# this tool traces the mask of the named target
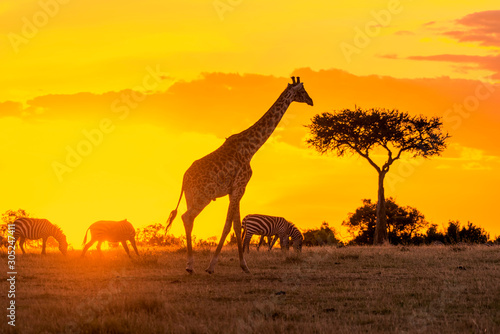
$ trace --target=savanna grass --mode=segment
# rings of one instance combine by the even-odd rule
[[[46,257],[34,253],[17,255],[16,328],[8,326],[4,316],[0,331],[8,333],[253,333],[257,332],[288,333],[484,333],[500,333],[500,247],[458,245],[454,247],[435,246],[423,247],[324,247],[306,248],[299,254],[292,251],[285,253],[277,249],[270,252],[252,250],[246,257],[252,274],[245,274],[240,270],[237,249],[226,246],[223,250],[214,275],[204,273],[212,253],[206,249],[195,250],[195,273],[191,276],[184,271],[186,261],[185,254],[174,249],[140,249],[142,257],[129,259],[121,249],[106,250],[102,257],[94,250],[81,259],[79,251],[72,251],[65,257],[53,249]],[[8,301],[5,269],[0,298],[4,311]],[[0,256],[6,262],[4,251]]]

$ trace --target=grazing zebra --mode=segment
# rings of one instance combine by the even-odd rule
[[[293,246],[295,250],[300,251],[302,247],[303,236],[294,224],[281,217],[268,216],[264,215],[252,214],[245,217],[242,222],[243,228],[243,233],[242,237],[244,250],[249,251],[249,245],[251,238],[254,234],[265,236],[271,236],[276,235],[276,236],[269,246],[270,250],[279,237],[282,250],[288,250],[289,244],[289,237],[292,237]]]
[[[85,245],[81,257],[83,257],[88,249],[96,242],[98,242],[97,247],[98,251],[101,252],[101,245],[103,241],[114,242],[120,242],[125,250],[128,256],[131,257],[127,245],[126,241],[129,240],[136,254],[139,256],[135,241],[135,230],[132,224],[126,220],[120,221],[98,221],[94,223],[87,229],[83,243]],[[89,228],[91,232],[91,239],[86,245],[87,235]]]
[[[60,227],[51,223],[46,219],[20,218],[14,221],[15,228],[14,237],[17,243],[19,239],[19,244],[23,254],[25,254],[24,245],[26,239],[35,240],[42,238],[42,254],[46,254],[46,242],[49,236],[54,237],[59,245],[59,250],[66,256],[68,245],[65,234],[62,231]]]

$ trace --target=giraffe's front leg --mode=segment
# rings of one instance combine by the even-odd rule
[[[247,273],[250,272],[245,261],[243,254],[243,250],[241,234],[241,224],[239,203],[245,192],[246,186],[251,177],[252,173],[251,167],[248,163],[247,165],[242,165],[232,184],[233,189],[229,196],[229,205],[228,212],[222,235],[214,255],[209,266],[206,270],[209,273],[213,273],[220,253],[225,240],[231,229],[232,222],[234,225],[234,230],[237,240],[240,263],[241,268]]]
[[[225,240],[231,229],[232,221],[235,210],[235,204],[230,197],[230,202],[227,215],[226,220],[220,240],[215,252],[208,267],[205,271],[210,274],[214,273],[214,268],[218,261],[218,257],[220,253]],[[236,233],[237,237],[241,239],[241,235],[238,233]],[[239,247],[242,245],[238,242]],[[241,226],[239,230],[241,232]]]
[[[250,273],[250,271],[244,258],[244,254],[243,249],[242,240],[241,236],[237,233],[235,233],[237,238],[238,251],[239,253],[240,266],[245,273]],[[233,227],[235,231],[240,231],[241,229],[240,210],[239,203],[239,199],[238,202],[236,210],[234,213],[233,218]]]
[[[213,272],[223,245],[225,240],[231,229],[231,225],[233,222],[233,226],[237,240],[240,263],[240,265],[244,272],[250,273],[247,265],[243,255],[243,251],[242,238],[240,233],[241,229],[240,211],[239,206],[240,200],[244,192],[244,188],[243,188],[229,196],[230,202],[227,216],[226,221],[222,235],[217,248],[208,268],[207,267],[206,272],[212,274]]]

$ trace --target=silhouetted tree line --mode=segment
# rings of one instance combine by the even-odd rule
[[[387,198],[386,207],[388,234],[390,244],[418,245],[440,243],[444,244],[471,243],[483,244],[487,242],[491,243],[500,244],[500,235],[494,240],[488,241],[490,236],[486,231],[470,222],[462,226],[459,221],[449,221],[447,226],[443,231],[439,231],[437,224],[429,224],[422,213],[410,206],[402,207],[396,204],[394,198]],[[376,204],[369,199],[365,199],[362,206],[356,209],[355,213],[350,213],[348,219],[342,223],[348,230],[353,239],[347,245],[372,245],[374,236],[376,221]],[[160,223],[155,223],[142,228],[136,228],[136,242],[142,246],[172,246],[182,248],[187,246],[185,236],[177,237],[165,233],[165,226]],[[323,222],[319,228],[309,229],[303,232],[304,239],[303,246],[310,246],[345,245],[337,238],[335,229],[331,228],[327,222]],[[4,224],[0,225],[0,236],[3,238],[7,236],[7,224],[18,218],[32,216],[23,209],[9,210],[2,214],[1,219]],[[197,240],[193,236],[193,243],[198,247],[217,247],[217,237]],[[27,240],[28,245],[35,248],[41,245],[40,240]],[[236,245],[236,236],[232,233],[227,244]],[[57,243],[49,237],[48,246],[58,247]]]
[[[490,235],[484,229],[477,226],[470,222],[468,222],[466,226],[461,226],[460,221],[450,221],[445,231],[446,232],[438,232],[436,224],[432,224],[425,234],[425,239],[426,243],[441,242],[445,244],[466,243],[487,243]],[[500,243],[500,236],[491,242]]]
[[[388,198],[385,203],[386,207],[388,235],[388,239],[389,243],[396,245],[402,244],[407,245],[415,245],[439,243],[445,244],[468,243],[473,243],[482,244],[488,242],[489,234],[483,229],[469,222],[463,227],[459,221],[450,221],[443,232],[439,231],[437,224],[429,224],[425,219],[424,215],[415,208],[408,206],[402,207],[396,204],[394,198]],[[365,199],[362,206],[357,209],[354,213],[350,213],[348,219],[341,224],[347,227],[348,231],[351,235],[353,239],[348,244],[359,245],[369,245],[373,244],[376,222],[376,203],[372,203],[370,199]],[[494,242],[500,243],[500,236]]]

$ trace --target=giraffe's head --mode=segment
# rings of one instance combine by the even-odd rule
[[[297,81],[296,82],[295,77],[291,77],[293,82],[287,86],[294,92],[294,99],[293,101],[297,102],[306,103],[311,106],[313,106],[313,100],[310,98],[303,85],[304,84],[300,82],[300,77],[297,77]]]

